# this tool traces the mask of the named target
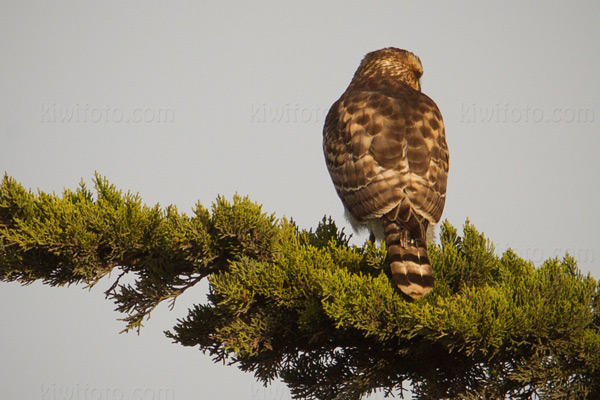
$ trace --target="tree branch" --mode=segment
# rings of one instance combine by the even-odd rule
[[[296,399],[358,399],[377,390],[402,394],[404,383],[411,382],[415,398],[549,398],[600,398],[600,375],[599,286],[595,279],[580,273],[572,256],[547,260],[539,269],[510,250],[496,256],[493,245],[467,221],[461,237],[447,221],[441,226],[440,243],[429,248],[437,285],[426,299],[414,301],[402,295],[390,281],[385,245],[353,246],[332,220],[324,218],[315,230],[299,230],[294,223],[263,213],[260,206],[236,195],[231,202],[219,197],[209,211],[198,204],[190,217],[174,208],[146,207],[137,195],[123,194],[98,175],[94,180],[95,194],[82,185],[74,192],[67,190],[61,195],[29,192],[6,175],[0,187],[0,278],[28,284],[38,279],[49,285],[84,283],[91,287],[116,267],[121,271],[105,294],[125,316],[126,330],[141,328],[143,320],[165,299],[173,304],[179,295],[206,277],[210,285],[209,304],[197,305],[166,335],[184,346],[197,346],[218,361],[229,361],[266,384],[277,377],[286,381]],[[124,276],[133,276],[133,284],[119,283]]]

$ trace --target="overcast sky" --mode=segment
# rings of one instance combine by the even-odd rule
[[[29,188],[60,193],[65,188],[76,188],[82,177],[89,185],[95,170],[122,189],[138,192],[147,204],[175,205],[188,214],[198,199],[208,207],[217,195],[245,194],[278,216],[293,217],[302,228],[314,227],[325,213],[349,228],[325,166],[321,148],[322,127],[327,109],[344,91],[365,52],[391,46],[409,49],[420,57],[424,66],[423,91],[436,101],[444,117],[450,154],[450,172],[444,217],[459,228],[467,218],[502,250],[509,247],[539,265],[545,258],[572,253],[582,270],[600,278],[600,177],[600,76],[600,3],[591,1],[473,1],[271,2],[81,1],[2,1],[0,11],[0,168]],[[105,280],[93,290],[0,284],[0,391],[5,399],[176,399],[290,400],[289,391],[280,384],[262,390],[250,375],[231,367],[214,364],[196,349],[174,345],[163,335],[192,304],[204,301],[206,286],[195,288],[180,298],[174,311],[161,306],[140,334],[117,334],[124,326],[102,293],[110,284]]]

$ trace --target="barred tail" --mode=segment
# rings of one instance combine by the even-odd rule
[[[409,230],[401,226],[397,222],[388,220],[384,222],[384,231],[388,252],[388,256],[393,279],[401,291],[413,298],[417,299],[423,297],[429,293],[433,287],[434,283],[433,273],[427,253],[427,246],[425,238],[416,238],[411,234]]]

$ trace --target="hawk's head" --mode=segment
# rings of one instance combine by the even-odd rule
[[[392,47],[374,51],[367,54],[362,61],[354,77],[359,79],[364,78],[374,78],[379,75],[389,77],[396,77],[408,84],[417,91],[421,90],[420,84],[419,80],[423,73],[422,65],[419,58],[414,54],[408,51]]]

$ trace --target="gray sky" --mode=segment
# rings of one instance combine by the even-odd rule
[[[600,146],[600,46],[600,2],[401,1],[347,2],[159,2],[3,1],[0,8],[0,168],[29,188],[60,193],[64,187],[75,188],[82,177],[88,184],[96,170],[122,189],[138,192],[147,204],[175,205],[187,214],[198,199],[208,207],[217,195],[245,194],[279,216],[293,217],[302,228],[314,227],[325,213],[344,225],[342,208],[328,176],[321,151],[322,127],[327,110],[345,89],[365,52],[393,45],[416,52],[424,64],[423,91],[436,101],[444,117],[451,161],[445,217],[458,228],[468,218],[502,250],[510,247],[538,264],[547,258],[571,252],[583,271],[600,278],[600,187],[598,150]],[[289,391],[279,384],[265,390],[237,368],[214,364],[197,350],[172,344],[163,334],[194,303],[204,301],[205,286],[192,289],[179,299],[174,312],[163,306],[154,312],[140,335],[118,333],[124,326],[102,292],[110,283],[105,280],[94,290],[1,284],[0,391],[5,399],[171,399],[289,400]]]

